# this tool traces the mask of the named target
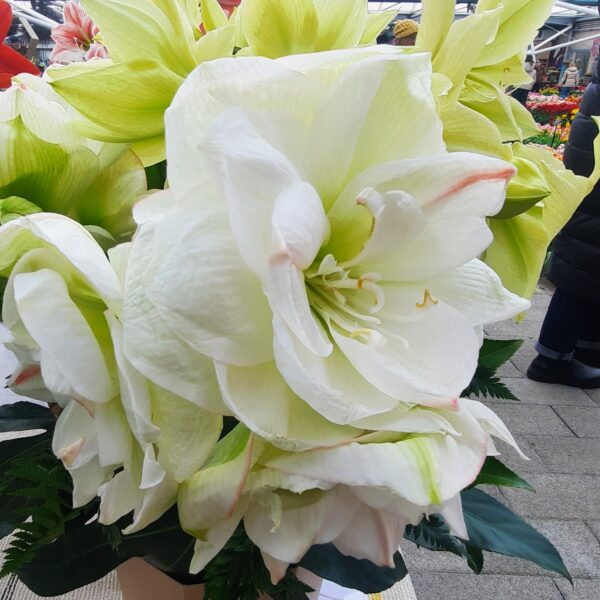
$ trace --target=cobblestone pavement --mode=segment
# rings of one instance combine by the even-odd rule
[[[487,327],[488,337],[510,339],[524,338],[525,342],[519,351],[500,373],[521,402],[497,401],[488,403],[506,422],[530,460],[524,463],[510,448],[499,445],[503,461],[525,477],[538,491],[534,494],[526,491],[491,488],[490,492],[509,505],[545,534],[559,549],[574,579],[574,587],[550,573],[523,561],[487,554],[483,573],[478,576],[471,574],[463,559],[417,549],[412,543],[403,548],[417,595],[420,600],[600,600],[600,390],[587,391],[532,382],[525,378],[525,370],[535,354],[533,347],[552,292],[542,283],[534,298],[532,308],[522,323],[506,322]],[[0,375],[5,375],[12,369],[10,356],[0,345]],[[0,403],[14,400],[13,395],[0,387]]]
[[[512,431],[529,461],[523,461],[510,448],[499,443],[503,461],[527,479],[538,490],[535,494],[522,490],[492,488],[491,492],[545,534],[559,550],[574,579],[574,586],[531,564],[511,558],[486,554],[483,573],[478,576],[471,574],[465,562],[457,557],[436,554],[418,549],[412,545],[403,548],[418,600],[600,600],[600,390],[587,391],[560,386],[537,383],[525,378],[525,371],[535,354],[534,345],[551,296],[551,288],[542,282],[533,300],[531,309],[522,323],[506,322],[487,327],[487,337],[502,339],[524,339],[524,344],[510,362],[501,368],[501,376],[521,402],[499,401],[488,402]]]

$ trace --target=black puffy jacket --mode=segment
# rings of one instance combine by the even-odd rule
[[[600,301],[600,181],[577,209],[571,219],[554,240],[552,257],[548,277],[556,286],[573,295],[586,300]],[[565,166],[579,175],[588,176],[592,173],[594,166],[593,142],[598,133],[598,128],[591,116],[600,116],[600,74],[597,67],[592,81],[588,86],[584,94],[579,111],[574,120],[564,156]]]

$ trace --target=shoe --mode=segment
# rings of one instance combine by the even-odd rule
[[[578,361],[592,367],[600,368],[600,350],[596,349],[576,348],[574,355],[574,358]]]
[[[557,384],[586,389],[600,388],[600,368],[589,366],[575,359],[569,360],[555,360],[539,355],[531,362],[526,374],[529,379],[540,382]]]

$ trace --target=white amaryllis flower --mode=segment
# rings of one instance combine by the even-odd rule
[[[241,423],[239,436],[222,440],[204,466],[180,488],[178,503],[183,527],[198,537],[193,569],[198,571],[219,551],[241,518],[276,580],[288,563],[297,562],[312,544],[334,542],[342,552],[388,565],[406,524],[429,512],[442,512],[458,534],[465,535],[459,492],[476,478],[487,453],[495,453],[490,434],[515,443],[499,419],[483,405],[459,398],[477,367],[481,325],[525,311],[529,303],[504,290],[497,276],[476,258],[492,240],[485,218],[501,209],[512,166],[478,154],[446,154],[433,98],[429,57],[368,49],[271,60],[250,58],[222,60],[203,65],[183,85],[166,118],[170,190],[150,198],[136,208],[139,228],[132,245],[126,274],[123,319],[125,355],[140,372],[161,386],[210,409],[234,415]]]
[[[528,303],[504,290],[497,276],[476,258],[493,239],[484,218],[500,210],[512,167],[501,161],[476,154],[446,153],[430,86],[429,56],[367,49],[272,60],[248,58],[221,60],[201,66],[190,76],[175,99],[166,119],[171,191],[178,206],[169,212],[160,206],[155,219],[146,205],[128,265],[124,311],[124,341],[127,357],[147,377],[188,399],[214,407],[212,362],[226,409],[257,434],[281,448],[295,450],[340,444],[365,430],[413,431],[413,407],[453,408],[475,371],[480,341],[477,328],[487,322],[507,318],[527,308]]]
[[[14,391],[28,395],[33,388],[41,399],[57,402],[63,407],[53,436],[53,449],[72,475],[74,486],[73,505],[81,506],[100,495],[100,522],[111,523],[134,510],[134,520],[128,531],[141,529],[162,515],[175,501],[178,485],[202,466],[221,432],[222,418],[150,383],[132,368],[122,352],[122,332],[119,320],[122,300],[121,268],[126,264],[127,244],[111,251],[111,263],[89,233],[79,224],[61,215],[40,213],[12,221],[0,228],[0,274],[10,276],[5,292],[2,315],[4,326],[2,339],[22,363],[11,381]]]

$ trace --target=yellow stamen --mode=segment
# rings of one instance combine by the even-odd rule
[[[439,300],[433,297],[428,289],[425,289],[424,294],[423,301],[420,303],[416,303],[416,307],[421,309],[425,308],[429,305],[435,305],[439,303]]]

